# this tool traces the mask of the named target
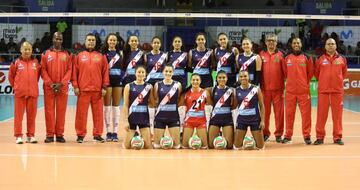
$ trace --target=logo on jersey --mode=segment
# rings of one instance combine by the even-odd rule
[[[101,59],[98,57],[94,57],[93,60],[95,62],[97,62]]]
[[[37,69],[36,64],[34,61],[32,64],[32,69],[35,70]]]
[[[324,59],[322,63],[322,65],[330,64],[329,63],[327,59],[326,59]]]
[[[24,65],[21,63],[19,63],[18,68],[19,70],[23,70],[24,69]]]
[[[53,61],[53,57],[50,55],[48,55],[47,62],[49,62]]]
[[[80,60],[84,62],[89,60],[88,59],[85,55],[84,55],[79,59],[82,59]]]
[[[62,56],[61,56],[60,60],[62,61],[66,61],[66,56],[64,55]]]

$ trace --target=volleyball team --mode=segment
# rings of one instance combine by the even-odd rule
[[[201,139],[203,149],[214,148],[213,141],[219,134],[227,140],[227,149],[241,149],[246,132],[249,128],[256,143],[256,149],[263,149],[270,136],[270,122],[271,106],[275,117],[275,139],[277,143],[290,144],[292,140],[296,107],[299,106],[302,119],[302,132],[305,145],[320,145],[324,143],[326,122],[329,109],[331,106],[333,122],[333,143],[341,145],[345,144],[342,140],[343,80],[347,72],[346,59],[337,53],[335,40],[330,38],[326,41],[324,54],[317,58],[315,62],[302,51],[302,44],[300,38],[292,38],[291,53],[285,55],[277,49],[277,36],[271,33],[266,36],[266,49],[257,54],[252,52],[252,41],[248,38],[243,39],[241,43],[243,52],[231,46],[225,33],[220,33],[217,40],[219,47],[212,49],[206,48],[206,34],[198,33],[195,37],[195,47],[188,52],[184,51],[182,38],[178,36],[173,38],[170,52],[161,51],[161,39],[155,36],[151,42],[152,50],[148,53],[139,48],[139,37],[129,36],[124,47],[120,47],[117,35],[113,33],[108,34],[100,51],[95,51],[96,39],[93,34],[87,34],[85,40],[85,50],[73,55],[62,47],[63,35],[57,31],[53,36],[53,46],[42,54],[40,63],[32,55],[32,45],[28,42],[24,42],[21,47],[21,56],[11,64],[8,79],[14,90],[14,134],[17,144],[23,144],[22,124],[23,116],[26,110],[27,122],[26,143],[37,143],[35,136],[35,122],[37,107],[39,76],[43,79],[46,131],[45,143],[57,142],[65,143],[64,130],[68,93],[68,82],[71,81],[77,100],[75,122],[77,142],[82,144],[87,133],[87,118],[89,105],[91,106],[93,121],[93,140],[97,142],[119,141],[117,133],[120,119],[120,100],[124,101],[123,112],[126,121],[120,125],[126,129],[124,144],[125,148],[131,148],[131,139],[138,134],[145,140],[144,148],[161,148],[160,139],[164,136],[166,129],[173,140],[174,149],[189,148],[189,140],[195,132]],[[316,131],[316,141],[311,141],[311,109],[310,82],[313,76],[318,80],[318,97]],[[211,74],[216,71],[215,82]],[[188,86],[188,73],[192,73]],[[106,128],[106,138],[101,136]]]

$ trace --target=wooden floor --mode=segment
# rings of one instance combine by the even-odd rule
[[[333,189],[356,190],[360,189],[359,179],[360,175],[360,113],[344,111],[344,138],[345,146],[334,145],[331,138],[332,130],[331,113],[327,125],[327,137],[323,146],[307,146],[303,144],[300,128],[300,119],[299,110],[297,111],[293,144],[284,145],[273,142],[267,142],[265,150],[257,151],[241,151],[227,150],[223,151],[209,150],[123,150],[121,143],[110,143],[98,144],[91,141],[91,116],[88,125],[89,133],[84,144],[75,144],[75,132],[74,127],[75,107],[68,107],[65,138],[69,141],[64,144],[44,144],[45,130],[44,113],[42,109],[38,111],[36,134],[39,144],[29,144],[17,145],[13,136],[13,119],[0,123],[0,190],[18,189],[60,189],[64,190],[77,189],[110,189],[133,190],[138,189],[155,190],[209,190],[213,189],[222,190],[250,190],[265,190],[280,189],[292,190]],[[316,110],[313,109],[312,140],[315,140],[315,132]],[[120,136],[123,140],[124,132],[121,128]]]

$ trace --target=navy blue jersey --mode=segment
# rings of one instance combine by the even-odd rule
[[[148,74],[150,78],[147,82],[148,82],[153,85],[158,81],[159,81],[163,80],[164,76],[163,78],[162,69],[163,67],[166,62],[166,60],[160,63],[159,60],[162,55],[166,53],[162,52],[158,53],[160,54],[153,54],[153,52],[152,51],[147,54],[146,55],[147,61],[146,65],[147,70],[147,74]],[[155,64],[157,68],[157,72],[153,73],[150,73],[154,66]]]
[[[248,125],[254,125],[258,124],[261,120],[259,110],[258,101],[258,97],[257,93],[253,96],[249,103],[249,101],[248,100],[244,109],[241,110],[239,109],[241,104],[245,98],[249,93],[249,92],[256,86],[252,85],[247,89],[242,89],[241,86],[237,87],[236,90],[236,96],[238,103],[238,112],[237,123]]]
[[[124,79],[125,71],[122,70],[121,65],[123,57],[116,51],[109,51],[105,52],[106,57],[109,64],[109,74],[110,84],[119,83],[118,85],[122,85],[122,80]]]
[[[130,124],[137,125],[149,125],[149,121],[148,102],[150,94],[150,90],[145,97],[141,97],[141,93],[145,88],[148,83],[145,83],[141,85],[137,85],[133,82],[129,84],[129,115],[128,119]],[[132,103],[135,101],[138,96],[139,96],[140,100],[138,105],[134,106],[131,107]]]
[[[172,64],[184,53],[186,54],[185,58],[181,61],[182,62],[176,63],[176,67],[174,69],[174,73],[172,79],[181,83],[181,84],[184,89],[187,85],[187,74],[186,70],[187,62],[187,53],[185,52],[178,52],[170,51],[168,54],[168,59],[171,64]]]
[[[232,87],[235,85],[236,81],[236,67],[235,56],[233,52],[227,52],[225,49],[217,48],[215,50],[216,67],[217,67],[216,71],[218,72],[221,70],[225,71],[226,72],[228,77],[227,86],[231,86]],[[227,53],[231,53],[229,57],[226,60],[223,56]],[[219,64],[219,60],[221,60],[220,62]]]
[[[177,103],[179,96],[179,90],[177,89],[175,93],[165,105],[159,105],[158,107],[159,111],[156,115],[155,117],[155,121],[175,122],[179,121],[179,117]],[[165,82],[161,81],[160,81],[156,84],[158,84],[158,88],[157,95],[159,99],[159,104],[168,93],[174,85],[175,83],[179,83],[177,81],[173,81],[173,83],[169,85],[163,83]]]
[[[135,67],[138,65],[143,65],[144,63],[144,55],[142,55],[140,59],[136,62],[133,62],[134,57],[140,52],[138,51],[143,51],[139,49],[136,51],[131,51],[130,55],[126,61],[125,59],[126,70],[125,83],[127,84],[132,82],[136,79],[135,74]],[[127,68],[129,64],[131,64],[134,66],[130,69]]]
[[[211,56],[202,64],[200,68],[197,69],[196,66],[199,62],[209,50],[210,49],[206,49],[206,50],[201,52],[196,49],[193,49],[191,50],[192,54],[192,59],[191,61],[192,65],[193,73],[196,73],[200,75],[201,81],[200,87],[203,88],[212,87],[213,85],[213,83],[211,73]]]
[[[210,125],[233,125],[232,115],[231,110],[231,100],[233,96],[233,94],[225,101],[221,107],[215,107],[216,103],[221,99],[223,98],[223,95],[231,88],[226,86],[224,89],[221,89],[216,86],[215,86],[212,91],[213,109],[210,121]]]
[[[256,59],[254,59],[246,69],[248,71],[249,75],[250,83],[254,84],[255,83],[256,67]],[[238,57],[238,65],[240,69],[241,69],[244,63],[252,57],[257,55],[253,53],[249,56],[245,56],[244,54],[240,54]]]

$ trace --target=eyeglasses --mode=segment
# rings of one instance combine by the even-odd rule
[[[270,42],[276,42],[276,40],[272,39],[268,39],[265,41]]]

